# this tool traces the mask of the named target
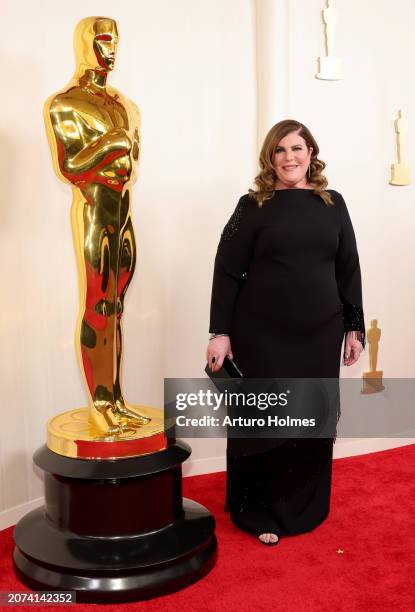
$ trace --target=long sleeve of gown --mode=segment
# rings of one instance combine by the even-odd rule
[[[220,239],[215,259],[211,299],[209,333],[230,333],[232,318],[237,296],[240,286],[248,270],[253,251],[255,236],[255,215],[257,204],[250,196],[246,195],[241,197],[231,217],[225,226]]]
[[[361,271],[355,236],[351,220],[347,208],[346,204],[341,194],[336,192],[336,199],[340,209],[340,227],[338,248],[337,252],[335,265],[337,285],[340,298],[343,307],[344,329],[346,334],[351,331],[356,332],[356,337],[365,347],[365,325],[362,298]]]

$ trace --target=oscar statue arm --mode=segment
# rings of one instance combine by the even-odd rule
[[[63,167],[65,171],[75,174],[80,174],[98,166],[102,161],[107,159],[110,154],[117,152],[119,155],[111,156],[112,159],[129,153],[131,146],[131,142],[124,129],[116,128],[106,133],[96,137],[73,156],[67,155],[63,162]]]
[[[99,132],[97,128],[91,127],[80,113],[73,109],[68,109],[68,105],[53,101],[49,108],[49,113],[45,113],[46,119],[49,114],[50,130],[54,136],[55,146],[57,150],[57,166],[64,177],[71,181],[71,175],[77,177],[81,174],[87,172],[112,159],[128,154],[131,149],[132,143],[126,131],[121,128],[115,128],[103,133]]]
[[[132,156],[134,161],[138,163],[140,152],[140,135],[141,117],[139,109],[134,102],[130,102],[131,106],[131,110],[133,118],[132,123],[133,121],[134,130],[132,148]]]

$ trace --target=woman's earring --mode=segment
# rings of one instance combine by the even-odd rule
[[[311,164],[309,164],[308,171],[308,178],[312,177],[311,176]]]

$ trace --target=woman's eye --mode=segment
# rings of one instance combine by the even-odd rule
[[[293,147],[292,151],[301,151],[302,149],[302,147],[301,146],[300,146]],[[276,148],[275,151],[275,153],[280,153],[284,151],[284,149],[280,148]]]

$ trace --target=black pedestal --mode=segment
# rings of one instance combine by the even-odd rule
[[[18,578],[32,589],[49,591],[53,590],[76,591],[78,601],[101,602],[119,602],[144,599],[171,592],[199,579],[211,569],[216,559],[215,521],[206,508],[181,496],[181,464],[191,453],[190,447],[182,442],[176,442],[165,450],[146,456],[115,460],[92,460],[72,459],[56,454],[44,446],[35,453],[33,462],[45,472],[45,506],[26,515],[17,525],[14,532],[14,565]]]

